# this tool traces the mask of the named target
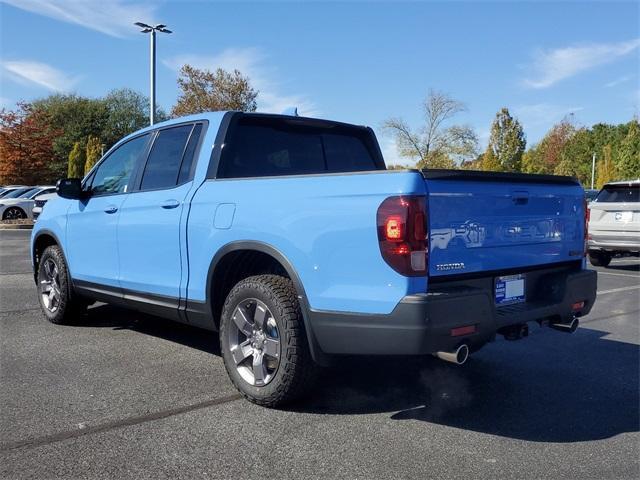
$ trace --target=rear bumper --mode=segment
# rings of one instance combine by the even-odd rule
[[[589,235],[588,248],[594,250],[603,250],[629,252],[636,252],[640,251],[640,234],[636,232],[610,232],[606,233],[594,232]]]
[[[510,306],[495,308],[493,296],[493,277],[489,277],[467,281],[457,281],[436,285],[429,293],[406,296],[389,315],[375,315],[311,310],[310,317],[314,335],[322,352],[330,354],[383,355],[416,355],[452,350],[464,342],[472,349],[478,348],[495,337],[497,330],[506,326],[538,320],[566,320],[574,315],[572,307],[575,303],[585,301],[584,307],[576,314],[580,316],[588,314],[595,302],[597,282],[596,271],[585,270],[545,269],[540,271],[527,273],[527,302]],[[477,331],[471,335],[451,337],[452,328],[475,325]]]

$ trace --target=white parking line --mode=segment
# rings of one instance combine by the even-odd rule
[[[612,289],[607,290],[597,291],[597,295],[627,291],[640,289],[640,285],[634,285],[636,286],[631,286],[623,287]]]
[[[636,275],[624,274],[608,272],[598,271],[598,275],[602,275],[600,274],[606,275],[621,276],[625,277],[636,278],[640,279],[640,275]]]

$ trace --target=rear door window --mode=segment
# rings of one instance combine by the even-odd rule
[[[602,203],[635,203],[640,202],[640,185],[627,186],[619,185],[613,186],[605,186],[600,192],[596,198],[595,202]]]
[[[144,171],[140,188],[142,190],[146,190],[168,188],[176,185],[178,178],[186,145],[194,125],[189,124],[160,130],[157,137],[153,143]]]

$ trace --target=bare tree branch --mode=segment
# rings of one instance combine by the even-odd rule
[[[391,118],[383,123],[383,128],[394,135],[401,156],[413,158],[418,157],[418,166],[422,168],[429,166],[455,166],[455,160],[476,155],[478,138],[469,126],[455,125],[445,128],[445,124],[458,113],[466,110],[465,105],[442,92],[431,89],[423,104],[425,120],[425,125],[418,133],[414,133],[402,118]]]

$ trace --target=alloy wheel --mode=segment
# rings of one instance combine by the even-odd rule
[[[26,216],[22,210],[18,208],[13,207],[6,210],[3,216],[3,219],[8,220],[14,220],[26,218]]]
[[[60,305],[62,297],[60,285],[60,277],[58,267],[52,258],[47,258],[44,264],[40,270],[38,281],[43,305],[48,310],[53,313],[57,311]]]
[[[241,301],[236,307],[232,316],[233,323],[228,333],[229,349],[236,368],[241,377],[252,386],[265,386],[273,379],[280,363],[281,348],[279,331],[275,319],[266,305],[260,300],[251,298]]]

